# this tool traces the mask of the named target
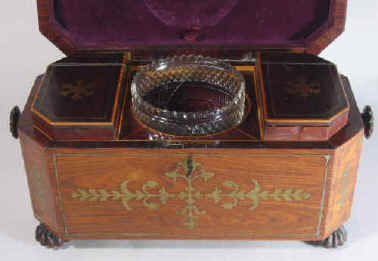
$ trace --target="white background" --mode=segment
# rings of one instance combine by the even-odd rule
[[[202,241],[76,241],[70,244],[64,249],[56,251],[42,248],[34,240],[34,232],[37,222],[33,217],[19,142],[11,138],[8,124],[9,111],[15,105],[24,106],[35,77],[43,72],[47,65],[62,57],[62,53],[38,32],[36,0],[0,0],[0,7],[0,169],[0,260],[92,260],[186,260],[265,260],[360,260],[378,260],[378,170],[378,144],[376,136],[365,143],[352,217],[347,224],[350,239],[345,247],[335,250],[328,250],[309,246],[300,242],[254,242]],[[346,32],[320,55],[336,63],[340,72],[349,77],[360,108],[371,103],[378,113],[378,0],[350,0]]]

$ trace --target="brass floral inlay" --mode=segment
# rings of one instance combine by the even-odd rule
[[[184,209],[179,210],[178,214],[185,216],[186,220],[184,224],[187,228],[192,229],[196,228],[199,222],[198,220],[201,215],[206,215],[207,211],[199,208],[198,202],[205,199],[212,200],[215,205],[222,203],[221,207],[227,210],[230,210],[238,206],[240,201],[251,200],[250,210],[253,211],[260,205],[260,200],[291,201],[304,201],[311,198],[311,194],[301,189],[292,189],[294,188],[282,189],[277,188],[273,191],[263,190],[261,186],[257,180],[252,179],[253,188],[250,191],[242,190],[239,185],[232,181],[225,181],[220,187],[216,186],[212,192],[205,192],[200,190],[194,184],[195,181],[200,180],[205,183],[213,178],[215,174],[207,171],[202,168],[202,164],[190,157],[189,158],[177,164],[176,169],[171,172],[164,173],[166,177],[174,182],[180,179],[185,181],[186,185],[185,189],[178,193],[170,193],[156,181],[149,181],[144,184],[141,189],[134,192],[128,189],[129,180],[124,181],[121,185],[119,190],[108,191],[104,189],[78,189],[72,193],[72,198],[83,201],[98,202],[104,202],[110,200],[121,201],[123,206],[129,211],[133,210],[129,203],[134,200],[143,202],[144,206],[151,210],[157,210],[163,205],[168,204],[169,199],[173,198],[185,201],[186,205]],[[154,202],[150,201],[155,198]]]
[[[93,89],[92,84],[86,84],[83,80],[79,80],[76,84],[65,84],[62,86],[61,95],[65,96],[66,97],[71,97],[72,100],[76,101],[80,100],[84,97],[88,97],[94,94],[94,90]]]

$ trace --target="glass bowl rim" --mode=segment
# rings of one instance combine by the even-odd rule
[[[155,60],[148,64],[143,67],[137,72],[132,81],[131,88],[135,88],[136,93],[146,106],[147,105],[152,110],[160,110],[166,113],[171,113],[179,115],[184,114],[194,114],[198,115],[205,114],[217,113],[229,111],[239,99],[239,96],[243,95],[243,91],[245,93],[246,82],[243,74],[230,64],[220,59],[199,55],[182,55],[180,56],[172,56]],[[140,94],[137,89],[137,83],[142,76],[142,75],[152,71],[161,71],[178,67],[183,67],[191,65],[213,67],[214,70],[225,71],[231,74],[235,75],[239,78],[240,82],[237,87],[235,93],[230,93],[233,95],[232,99],[223,106],[212,110],[190,111],[182,111],[170,110],[158,107],[153,105],[149,102],[144,99]],[[184,62],[178,65],[173,65],[177,62]],[[213,85],[217,86],[216,84]]]

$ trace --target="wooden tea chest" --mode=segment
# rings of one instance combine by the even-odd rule
[[[63,51],[67,57],[50,65],[45,73],[37,78],[22,114],[16,107],[11,114],[11,130],[13,135],[20,138],[34,213],[41,224],[36,231],[37,240],[50,247],[60,246],[65,241],[77,239],[228,239],[263,240],[301,240],[332,247],[342,245],[347,238],[343,225],[350,216],[364,134],[369,137],[374,126],[370,106],[361,114],[357,106],[347,78],[339,74],[335,65],[316,56],[344,30],[347,0],[330,0],[286,1],[285,5],[272,0],[262,0],[184,1],[173,5],[168,1],[112,1],[38,0],[40,31]],[[143,124],[133,112],[130,88],[134,75],[153,60],[181,55],[188,56],[210,56],[231,64],[244,75],[246,86],[245,118],[237,126],[215,134],[198,136],[177,136],[158,131]],[[210,98],[196,88],[184,88],[173,97],[175,106],[195,106]]]

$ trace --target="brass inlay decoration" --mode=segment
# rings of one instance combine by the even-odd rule
[[[232,181],[225,181],[221,187],[216,186],[212,192],[208,192],[200,191],[194,184],[195,180],[200,180],[205,183],[212,179],[216,174],[204,170],[201,164],[191,157],[188,158],[178,163],[175,170],[164,174],[167,178],[175,182],[179,179],[185,180],[186,184],[185,190],[178,193],[170,193],[156,181],[147,181],[140,190],[133,192],[128,189],[129,180],[124,181],[121,185],[119,190],[108,191],[104,189],[84,189],[80,188],[72,193],[72,198],[92,202],[105,202],[109,200],[121,201],[123,206],[129,211],[133,210],[128,203],[134,200],[143,202],[144,206],[151,210],[157,210],[163,205],[168,204],[169,199],[174,198],[184,201],[186,204],[185,208],[178,211],[178,214],[186,217],[185,226],[190,229],[195,229],[198,225],[198,220],[201,215],[206,215],[207,211],[199,208],[198,201],[208,199],[214,201],[215,206],[223,201],[221,207],[227,210],[230,210],[238,206],[240,201],[248,200],[252,202],[249,208],[252,212],[259,206],[261,200],[290,201],[303,201],[311,199],[311,194],[301,189],[287,188],[289,189],[282,189],[278,188],[273,191],[263,190],[260,184],[257,180],[252,179],[253,188],[249,191],[242,190],[239,185]],[[227,192],[221,189],[226,188]],[[155,202],[150,202],[154,198]],[[156,201],[161,201],[157,204]]]
[[[291,95],[301,96],[306,98],[312,96],[319,94],[321,88],[320,83],[316,82],[310,82],[304,77],[302,77],[294,81],[290,82],[289,81],[289,85],[286,89],[286,92]]]
[[[215,203],[216,204],[224,198],[228,198],[232,199],[232,203],[225,203],[221,206],[225,209],[232,209],[238,205],[239,201],[249,199],[253,202],[249,209],[253,211],[259,206],[261,200],[268,200],[272,199],[278,201],[303,201],[307,200],[311,198],[311,193],[306,192],[302,189],[295,189],[290,188],[285,190],[278,188],[271,192],[267,190],[262,190],[261,186],[257,180],[251,179],[254,186],[251,191],[240,190],[240,186],[231,181],[225,181],[223,184],[224,187],[232,188],[234,190],[229,193],[223,193],[223,191],[217,187],[213,193],[207,195],[207,197],[214,199]]]
[[[201,168],[202,164],[196,161],[192,157],[188,157],[188,159],[183,161],[178,164],[175,170],[171,172],[165,173],[165,176],[169,178],[175,182],[180,178],[185,180],[187,184],[185,191],[181,192],[177,195],[180,200],[185,200],[187,204],[185,208],[178,212],[182,215],[186,216],[188,218],[184,224],[187,228],[193,229],[197,226],[198,222],[199,215],[204,215],[208,212],[205,210],[200,210],[196,204],[197,200],[200,200],[204,198],[204,194],[196,189],[196,188],[193,184],[195,180],[200,179],[205,183],[216,175],[214,173],[208,172]]]
[[[85,83],[83,80],[80,80],[75,83],[77,84],[65,84],[62,86],[61,95],[65,96],[66,97],[71,97],[72,100],[77,101],[81,100],[83,97],[87,97],[91,96],[95,93],[94,92],[92,84]]]
[[[38,200],[41,211],[42,211],[45,209],[46,205],[46,196],[45,187],[42,181],[42,176],[40,171],[38,170],[33,170],[35,185],[36,196]]]
[[[349,195],[349,188],[351,183],[351,179],[352,169],[350,165],[348,165],[342,176],[341,186],[342,184],[341,195],[342,195],[338,203],[339,203],[339,211],[343,211],[346,203],[348,199]]]
[[[145,184],[143,186],[141,191],[132,192],[128,189],[128,185],[129,181],[127,180],[122,183],[120,187],[120,191],[113,191],[109,192],[103,189],[95,190],[97,189],[79,189],[75,192],[71,193],[73,198],[78,198],[82,201],[98,201],[102,202],[110,199],[113,200],[120,200],[125,208],[130,211],[134,209],[127,204],[132,200],[143,201],[143,203],[148,209],[155,210],[160,208],[160,204],[149,202],[150,199],[155,198],[159,199],[162,204],[166,204],[169,198],[175,197],[175,194],[168,194],[164,187],[160,189],[158,194],[154,194],[148,190],[153,189],[159,187],[159,183],[153,181],[149,181]]]

